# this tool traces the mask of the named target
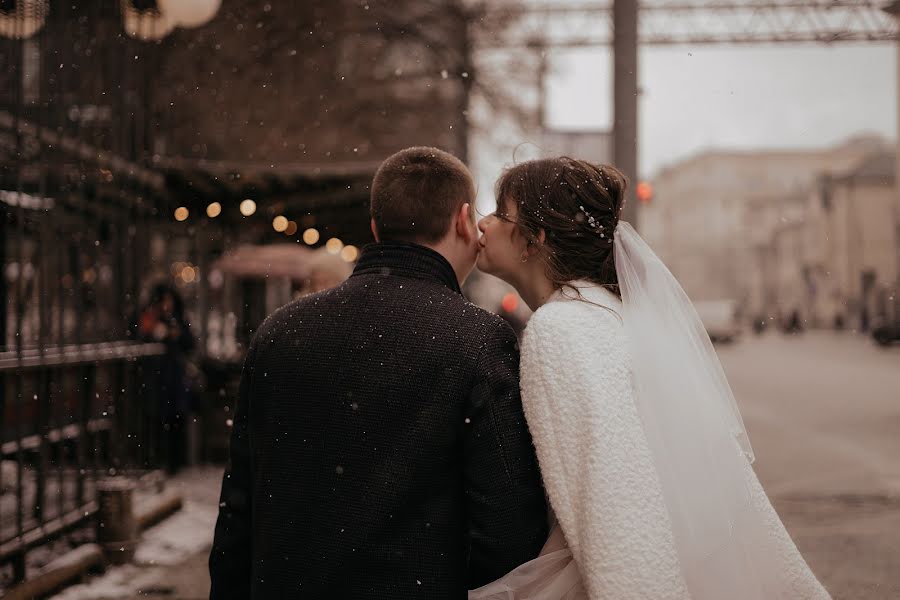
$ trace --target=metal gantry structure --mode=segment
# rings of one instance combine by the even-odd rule
[[[533,46],[537,43],[553,48],[574,48],[612,45],[614,40],[614,5],[633,5],[638,14],[638,43],[643,45],[774,44],[808,44],[891,42],[898,38],[897,21],[885,11],[886,2],[874,0],[651,0],[640,2],[603,0],[596,2],[583,1],[564,4],[531,4],[527,6],[519,27],[502,36],[487,41],[487,45],[501,47]]]
[[[900,39],[900,21],[888,12],[888,2],[875,0],[646,0],[604,0],[596,2],[581,1],[564,4],[552,4],[543,0],[526,4],[517,26],[482,43],[485,49],[529,49],[542,51],[612,46],[614,55],[614,91],[613,160],[633,181],[637,181],[638,65],[637,46],[706,45],[744,45],[857,44],[892,43]],[[624,217],[634,222],[637,210],[632,195],[627,202]],[[504,11],[500,5],[492,10]]]

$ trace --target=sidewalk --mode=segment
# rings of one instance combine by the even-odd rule
[[[202,467],[186,470],[167,482],[167,488],[180,492],[185,500],[182,509],[158,525],[144,532],[136,553],[134,563],[117,567],[111,567],[103,574],[89,579],[83,583],[69,587],[51,598],[55,600],[144,600],[155,597],[176,600],[207,600],[209,593],[207,562],[218,506],[218,497],[222,474],[221,468]]]

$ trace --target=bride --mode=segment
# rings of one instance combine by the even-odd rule
[[[497,210],[479,223],[482,235],[478,267],[511,283],[534,312],[523,338],[521,370],[522,398],[556,524],[541,556],[492,583],[469,593],[470,600],[518,599],[785,600],[826,599],[830,597],[808,567],[775,512],[752,469],[753,454],[735,400],[704,328],[679,284],[628,223],[619,221],[626,181],[617,169],[568,158],[524,162],[506,171],[497,183]]]

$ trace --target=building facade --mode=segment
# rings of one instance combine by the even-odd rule
[[[651,203],[642,206],[638,217],[642,233],[654,247],[694,300],[736,300],[744,316],[777,315],[788,309],[777,304],[785,294],[777,292],[776,280],[790,281],[780,258],[793,251],[788,243],[776,244],[775,239],[780,231],[793,228],[803,219],[805,199],[821,172],[844,172],[873,152],[887,147],[881,137],[863,136],[824,150],[730,152],[718,151],[707,152],[667,168],[653,178],[654,197]]]
[[[806,212],[806,226],[801,239],[806,250],[800,267],[808,280],[810,290],[803,307],[806,318],[816,324],[843,324],[862,331],[868,331],[878,322],[900,320],[897,297],[900,284],[900,196],[896,187],[895,156],[893,152],[882,151],[865,158],[851,169],[839,174],[824,176],[810,194]]]

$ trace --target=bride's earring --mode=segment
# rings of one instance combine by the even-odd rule
[[[523,253],[520,263],[524,263],[528,262],[529,258],[528,249],[525,249],[527,250]],[[527,243],[527,247],[529,248],[532,246],[533,242],[532,240],[528,240]]]

